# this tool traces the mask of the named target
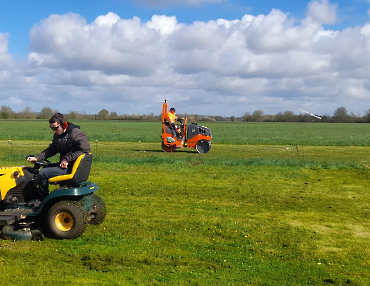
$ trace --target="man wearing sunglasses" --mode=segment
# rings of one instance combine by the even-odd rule
[[[84,132],[80,130],[80,127],[71,123],[66,121],[64,116],[59,113],[55,113],[49,120],[50,127],[54,134],[52,143],[42,152],[32,157],[27,158],[28,162],[33,162],[45,160],[59,153],[60,157],[59,162],[42,169],[38,172],[39,192],[36,196],[35,200],[30,203],[36,206],[39,204],[45,196],[47,196],[49,192],[48,185],[48,179],[52,177],[68,174],[68,167],[72,168],[73,164],[77,157],[85,153],[90,153],[90,145]]]

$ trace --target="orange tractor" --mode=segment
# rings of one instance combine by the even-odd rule
[[[163,151],[168,152],[173,152],[178,149],[185,147],[194,148],[200,153],[206,153],[210,150],[211,146],[212,134],[210,129],[206,127],[195,124],[196,123],[187,124],[187,118],[177,119],[182,123],[175,125],[171,124],[168,116],[167,103],[166,99],[163,104],[162,117],[162,147]]]

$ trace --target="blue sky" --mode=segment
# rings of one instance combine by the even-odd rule
[[[0,8],[0,106],[8,106],[18,112],[28,107],[37,112],[46,106],[64,113],[71,111],[96,113],[103,108],[119,114],[159,114],[164,97],[177,108],[178,112],[228,116],[239,116],[260,109],[269,115],[288,110],[298,113],[300,108],[318,114],[332,114],[336,108],[343,106],[350,112],[363,115],[370,107],[370,82],[367,77],[370,71],[369,53],[370,41],[370,0],[254,1],[230,0],[171,0],[39,1],[2,1]]]

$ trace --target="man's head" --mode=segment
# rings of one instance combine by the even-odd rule
[[[61,135],[67,129],[68,125],[64,117],[61,113],[57,113],[53,115],[49,120],[50,127],[56,135]]]
[[[170,111],[175,112],[176,112],[175,108],[171,107],[173,108],[170,108]]]

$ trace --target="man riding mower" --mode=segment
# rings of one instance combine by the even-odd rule
[[[59,188],[55,189],[46,196],[38,206],[29,203],[38,191],[38,173],[41,167],[47,168],[50,163],[46,162],[35,162],[34,167],[10,167],[0,168],[0,190],[1,194],[0,209],[0,223],[1,237],[5,239],[20,240],[43,240],[44,231],[50,236],[59,239],[73,239],[82,235],[88,224],[98,225],[103,222],[106,215],[106,207],[103,199],[95,194],[98,189],[98,185],[87,181],[89,175],[93,156],[90,154],[83,154],[78,157],[69,173],[48,179],[49,184],[58,184]]]

